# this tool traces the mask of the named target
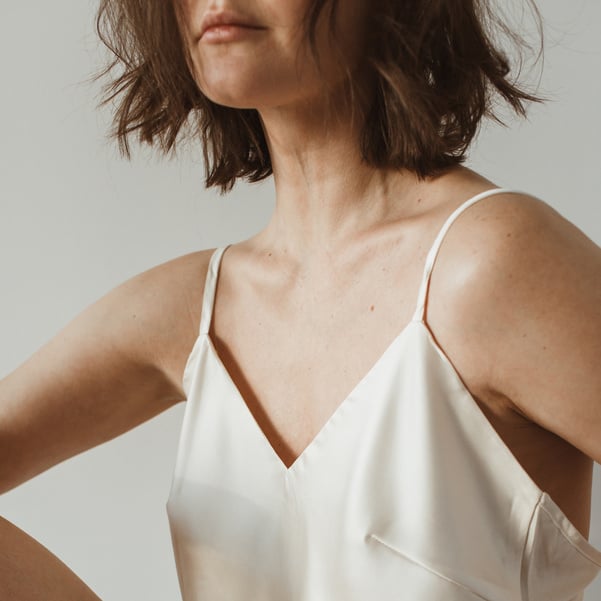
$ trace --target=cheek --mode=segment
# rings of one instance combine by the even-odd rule
[[[192,44],[195,36],[197,36],[199,31],[204,12],[203,4],[197,0],[172,0],[179,26],[183,37],[186,41],[188,45]]]

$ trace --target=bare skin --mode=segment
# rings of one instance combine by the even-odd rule
[[[430,328],[492,424],[535,482],[552,497],[585,537],[589,529],[592,459],[599,460],[599,376],[593,367],[601,349],[600,288],[601,250],[543,202],[514,194],[486,200],[471,208],[451,227],[434,270],[427,319]],[[261,234],[229,248],[223,259],[211,336],[222,359],[277,453],[288,466],[304,449],[327,418],[412,315],[425,255],[438,229],[455,205],[492,184],[465,169],[435,181],[415,199],[415,214],[386,223],[306,266],[272,253]],[[1,485],[4,492],[76,453],[111,439],[184,399],[181,375],[197,334],[207,266],[213,248],[172,260],[126,282],[92,305],[13,373],[0,381],[1,451],[13,461],[2,463]],[[28,580],[49,578],[40,565],[55,569],[55,559],[12,529],[14,547],[30,558],[47,556],[43,563],[33,560]],[[9,570],[1,581],[6,588],[20,574]],[[80,591],[81,583],[74,574],[63,581]]]
[[[160,413],[181,399],[180,387],[170,379],[180,376],[193,335],[187,303],[186,284],[191,284],[190,293],[195,293],[198,270],[207,269],[202,260],[207,253],[199,253],[159,266],[120,285],[84,311],[18,368],[0,381],[0,493],[8,491],[59,462],[113,438]],[[91,601],[99,598],[75,574],[46,548],[8,521],[0,518],[0,598],[17,601]]]
[[[274,169],[277,205],[269,225],[254,237],[231,247],[224,256],[211,335],[220,356],[278,454],[288,466],[300,454],[336,407],[411,318],[426,251],[443,221],[459,203],[494,184],[465,169],[456,169],[439,178],[420,182],[408,172],[380,172],[362,163],[356,145],[357,123],[352,122],[333,64],[327,94],[336,101],[336,119],[323,128],[324,82],[309,68],[299,80],[293,77],[297,47],[294,29],[309,0],[257,0],[246,7],[266,31],[252,38],[257,47],[206,48],[193,35],[209,2],[189,0],[185,3],[198,84],[206,95],[227,106],[255,106],[263,119]],[[487,417],[531,476],[552,497],[581,532],[588,535],[593,460],[601,463],[601,372],[597,365],[601,350],[601,250],[545,204],[523,195],[485,200],[462,216],[448,234],[433,275],[427,319],[430,328]],[[0,492],[4,492],[66,459],[124,433],[184,399],[181,383],[184,365],[197,335],[204,281],[212,248],[168,262],[131,279],[92,305],[20,367],[0,381],[0,454],[12,460],[0,462]],[[32,559],[19,573],[4,559],[0,574],[0,595],[27,601],[55,576],[66,588],[55,599],[93,599],[77,577],[4,521],[0,549],[10,540],[11,553]],[[355,55],[366,0],[342,3],[350,56]]]
[[[585,537],[589,530],[593,458],[599,460],[599,378],[592,366],[601,351],[601,318],[598,308],[601,297],[601,250],[543,202],[520,194],[487,198],[464,213],[449,231],[436,264],[430,288],[427,323],[474,398],[512,453],[541,489],[546,490]],[[229,248],[222,259],[211,336],[217,351],[257,421],[283,462],[290,466],[343,399],[412,317],[426,253],[444,219],[464,200],[494,185],[464,169],[430,185],[449,196],[439,201],[425,195],[415,206],[415,215],[386,224],[344,248],[334,249],[311,269],[273,255],[260,235]],[[578,361],[570,360],[577,347]],[[522,309],[516,318],[516,302]]]
[[[99,597],[61,561],[47,549],[27,534],[3,518],[0,518],[0,581],[0,597],[7,600],[22,601],[42,600],[47,601],[99,601]]]

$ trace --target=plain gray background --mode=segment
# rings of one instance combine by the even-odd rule
[[[137,273],[182,254],[247,238],[267,221],[273,205],[272,181],[257,185],[240,184],[227,198],[204,190],[199,149],[192,148],[173,162],[155,159],[149,151],[137,151],[131,164],[119,158],[115,147],[105,140],[109,114],[95,110],[100,85],[82,83],[101,63],[92,21],[97,2],[56,0],[48,3],[3,2],[0,8],[0,70],[2,74],[0,158],[0,271],[2,275],[0,377],[8,374],[82,310],[113,287]],[[184,405],[179,405],[131,432],[53,468],[0,498],[0,513],[45,544],[83,578],[104,599],[111,601],[164,601],[180,599],[165,510]],[[523,189],[547,201],[597,242],[601,243],[601,216],[599,188],[601,83],[601,5],[598,0],[541,0],[540,6],[547,21],[548,44],[542,82],[543,91],[554,99],[545,106],[532,107],[529,122],[511,122],[510,130],[487,126],[473,149],[469,165],[501,185]],[[601,488],[597,464],[590,541],[601,547]],[[587,591],[587,601],[601,597],[601,576]]]

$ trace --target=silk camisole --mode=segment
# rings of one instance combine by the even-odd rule
[[[209,335],[220,262],[226,246],[215,249],[206,275],[199,334],[184,369],[183,386],[187,397],[171,487],[166,506],[182,599],[191,601],[582,601],[584,589],[601,570],[601,552],[591,545],[548,494],[537,486],[487,419],[429,329],[424,317],[431,272],[444,236],[457,217],[477,201],[512,190],[495,188],[467,200],[447,218],[427,256],[414,316],[342,402],[296,461],[288,468],[269,443],[217,353]]]

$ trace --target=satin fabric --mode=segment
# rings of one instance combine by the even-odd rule
[[[454,220],[475,202],[510,190],[494,189],[467,200],[447,219],[428,255],[414,317],[341,404],[294,464],[287,469],[261,430],[212,345],[209,333],[220,261],[226,246],[215,250],[208,269],[202,307],[200,332],[187,362],[183,383],[187,398],[167,512],[183,601],[581,601],[583,591],[601,569],[601,553],[582,536],[551,498],[534,483],[493,428],[430,331],[424,317],[430,276],[441,242]]]

